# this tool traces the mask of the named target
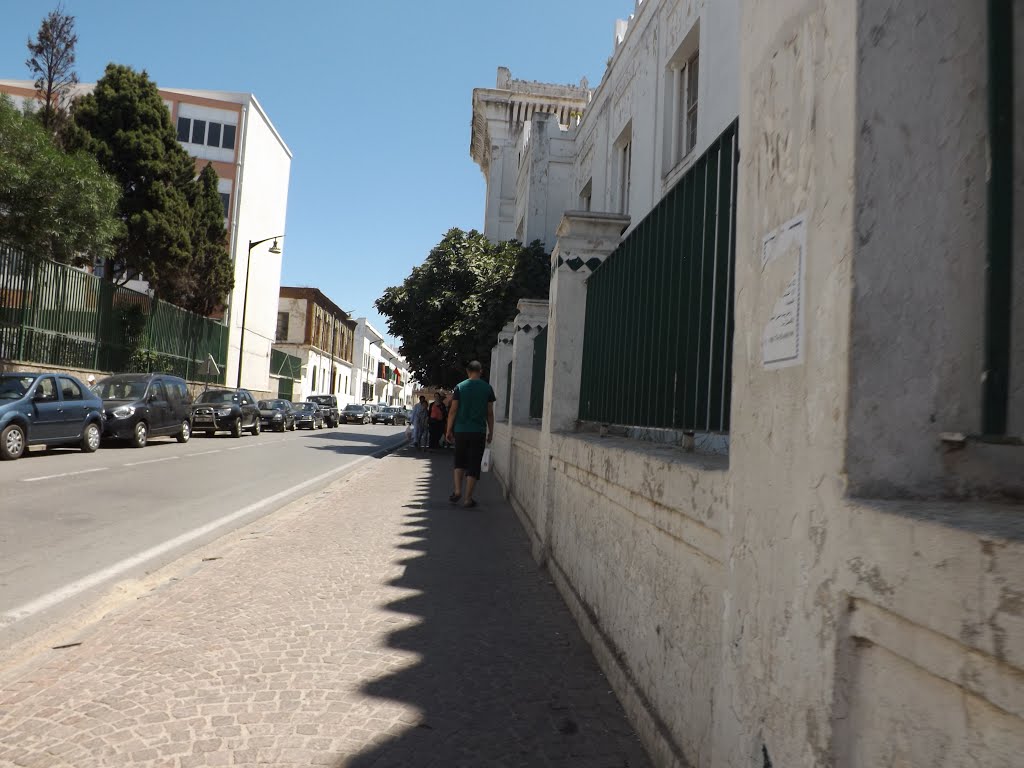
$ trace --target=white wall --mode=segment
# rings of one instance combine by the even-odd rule
[[[236,379],[249,242],[285,233],[291,155],[251,99],[245,111],[241,164],[241,181],[237,196],[237,213],[234,243],[235,287],[231,295],[227,382],[233,386]],[[273,240],[253,248],[249,281],[242,386],[258,391],[266,391],[269,386],[269,356],[275,333],[280,284],[282,256],[269,253]],[[287,250],[287,239],[278,241],[282,250]]]

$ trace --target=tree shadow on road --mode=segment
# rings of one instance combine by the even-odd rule
[[[388,460],[430,463],[406,509],[403,531],[396,539],[395,548],[409,552],[403,576],[388,583],[408,595],[387,604],[388,610],[417,617],[417,624],[388,634],[387,645],[419,656],[418,664],[366,682],[361,689],[371,696],[401,702],[422,713],[418,721],[360,754],[337,762],[335,768],[549,766],[613,768],[649,766],[646,756],[559,594],[530,554],[527,536],[490,475],[481,482],[478,508],[466,509],[449,505],[451,452],[423,454],[406,449]]]

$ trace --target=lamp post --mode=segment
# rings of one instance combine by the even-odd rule
[[[241,320],[241,328],[239,345],[238,366],[236,388],[241,388],[244,342],[245,323],[247,307],[248,288],[249,278],[249,271],[251,263],[251,254],[254,247],[270,240],[274,241],[272,245],[269,249],[269,253],[277,255],[282,252],[277,242],[279,238],[283,238],[283,234],[254,241],[249,241],[247,256],[247,262],[243,304],[243,312]]]

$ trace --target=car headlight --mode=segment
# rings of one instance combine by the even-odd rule
[[[231,414],[231,408],[221,408],[216,410],[216,415],[223,417]]]
[[[127,406],[120,406],[113,411],[112,416],[119,419],[128,418],[135,414],[135,407],[126,405]]]
[[[273,415],[273,420],[282,420],[284,415],[279,412]]]

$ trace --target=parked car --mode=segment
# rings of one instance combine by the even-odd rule
[[[103,402],[74,376],[66,375],[12,372],[0,374],[0,460],[14,460],[20,458],[30,445],[62,446],[78,444],[84,452],[94,452],[99,448],[103,429]]]
[[[369,411],[370,415],[370,419],[372,424],[378,424],[379,414],[382,407],[378,404],[370,404],[366,406]]]
[[[319,405],[312,402],[303,402],[301,403],[292,403],[296,417],[296,424],[299,429],[306,426],[314,430],[325,427],[324,415]]]
[[[296,415],[291,403],[282,399],[264,400],[258,402],[262,429],[282,432],[296,429]]]
[[[389,425],[404,425],[408,423],[408,419],[403,408],[395,407],[388,407],[381,410],[378,414],[378,422]]]
[[[136,448],[143,448],[152,436],[174,436],[181,444],[190,440],[192,429],[192,399],[184,379],[164,374],[122,374],[105,378],[95,384],[92,391],[103,400],[105,420],[104,437],[127,440]]]
[[[307,401],[315,403],[319,405],[323,413],[326,426],[333,428],[337,426],[340,422],[340,416],[337,399],[336,395],[314,395],[307,397]]]
[[[240,437],[245,430],[256,436],[261,432],[260,413],[255,400],[250,392],[244,389],[225,389],[219,388],[206,390],[197,398],[193,407],[193,429],[198,432],[202,432],[208,437],[219,431],[229,431],[233,437]]]
[[[356,423],[365,425],[371,422],[371,413],[368,407],[360,404],[348,404],[340,414],[345,423]]]

